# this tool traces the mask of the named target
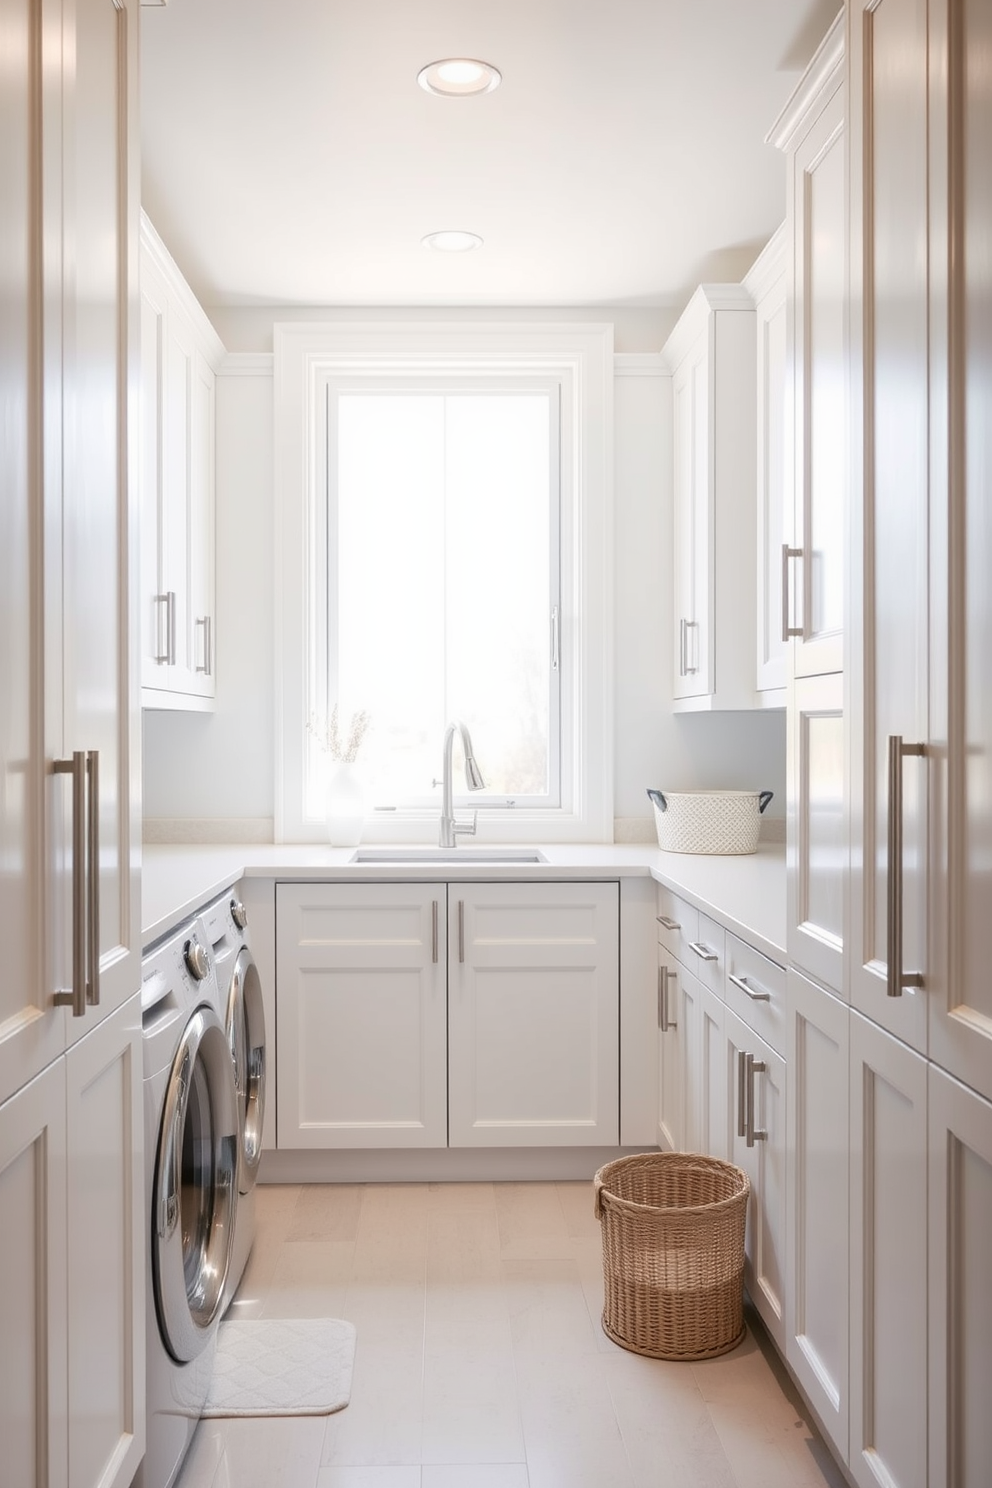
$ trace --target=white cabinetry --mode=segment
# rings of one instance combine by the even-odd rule
[[[147,707],[202,710],[210,707],[215,691],[215,374],[225,349],[146,216],[141,219],[141,438],[140,443],[142,704]]]
[[[786,1357],[823,1425],[842,1458],[847,1459],[849,1396],[848,1324],[849,1063],[849,1010],[847,1005],[791,970],[788,979],[789,1081],[787,1115],[788,1250],[786,1272]]]
[[[854,1011],[850,1018],[851,1079],[850,1182],[850,1295],[851,1359],[850,1470],[862,1488],[922,1488],[927,1481],[927,1314],[923,1301],[927,1292],[927,1065],[923,1058]]]
[[[145,1274],[144,1169],[140,995],[136,995],[0,1107],[0,1335],[6,1340],[0,1370],[0,1431],[4,1445],[4,1481],[77,1485],[81,1488],[127,1488],[144,1450],[144,1362]]]
[[[787,638],[794,638],[792,669],[795,677],[841,671],[843,666],[845,540],[844,517],[848,481],[847,438],[847,190],[845,141],[844,20],[842,13],[830,30],[768,139],[787,155],[788,315],[787,425],[790,435],[791,532],[781,554],[787,582],[782,612]]]
[[[784,223],[771,239],[743,281],[755,303],[757,417],[756,480],[756,593],[757,597],[756,678],[759,706],[785,706],[788,675],[788,642],[783,621],[783,543],[790,539],[792,479],[786,480],[786,458],[793,445],[786,441],[786,375],[788,363],[787,315],[787,255],[791,246]],[[787,495],[790,503],[788,521],[786,511]]]
[[[787,723],[787,945],[790,963],[837,992],[844,989],[844,953],[847,903],[848,821],[845,775],[844,678],[839,674],[797,680],[792,684]]]
[[[144,1296],[140,1071],[136,995],[140,982],[137,651],[132,642],[138,612],[130,579],[137,561],[133,453],[137,286],[137,4],[129,0],[82,0],[70,7],[12,2],[3,8],[4,82],[0,104],[0,244],[3,437],[0,441],[0,767],[2,771],[0,923],[5,968],[0,983],[0,1374],[0,1435],[3,1481],[125,1488],[134,1475],[144,1444]],[[95,1057],[115,1091],[108,1096],[91,1062]],[[92,1301],[101,1312],[98,1329],[84,1313]]]
[[[674,449],[674,704],[676,711],[753,708],[756,704],[754,658],[755,576],[752,558],[755,547],[755,315],[750,293],[741,285],[703,285],[696,291],[662,352],[673,379]]]
[[[280,884],[277,888],[277,990],[278,1128],[280,1148],[589,1146],[615,1145],[619,1138],[619,894],[616,883]]]

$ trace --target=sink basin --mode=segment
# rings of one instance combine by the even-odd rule
[[[373,848],[357,849],[350,861],[356,864],[442,864],[455,863],[478,864],[537,864],[547,862],[546,857],[537,849],[470,847],[453,849],[436,847],[395,847]]]

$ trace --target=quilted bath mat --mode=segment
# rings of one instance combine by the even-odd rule
[[[244,1319],[224,1322],[220,1325],[212,1384],[202,1415],[206,1418],[245,1416],[285,1416],[330,1414],[349,1404],[356,1337],[354,1325],[336,1319]]]

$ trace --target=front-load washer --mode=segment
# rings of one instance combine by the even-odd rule
[[[225,1284],[229,1267],[238,1197],[238,1107],[228,1039],[216,1010],[217,985],[207,940],[198,921],[188,921],[147,951],[142,968],[142,998],[146,1163],[146,1213],[150,1230],[147,1303],[147,1451],[134,1483],[142,1488],[170,1488],[177,1476],[203,1408],[211,1380]]]
[[[238,1182],[239,1196],[231,1262],[222,1306],[226,1310],[240,1285],[255,1236],[255,1185],[261,1155],[266,1076],[266,1037],[261,981],[248,939],[247,912],[235,890],[230,890],[200,911],[203,928],[214,958],[219,996],[218,1010],[228,1036],[235,1072],[239,1114]]]

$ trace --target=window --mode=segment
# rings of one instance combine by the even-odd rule
[[[277,835],[284,841],[322,838],[327,762],[307,724],[364,709],[373,721],[360,756],[371,799],[364,840],[432,840],[436,831],[443,728],[455,716],[467,722],[488,789],[462,802],[480,810],[480,840],[600,840],[611,837],[608,475],[611,327],[286,325],[276,327],[276,472],[277,656],[282,714],[277,784]]]

